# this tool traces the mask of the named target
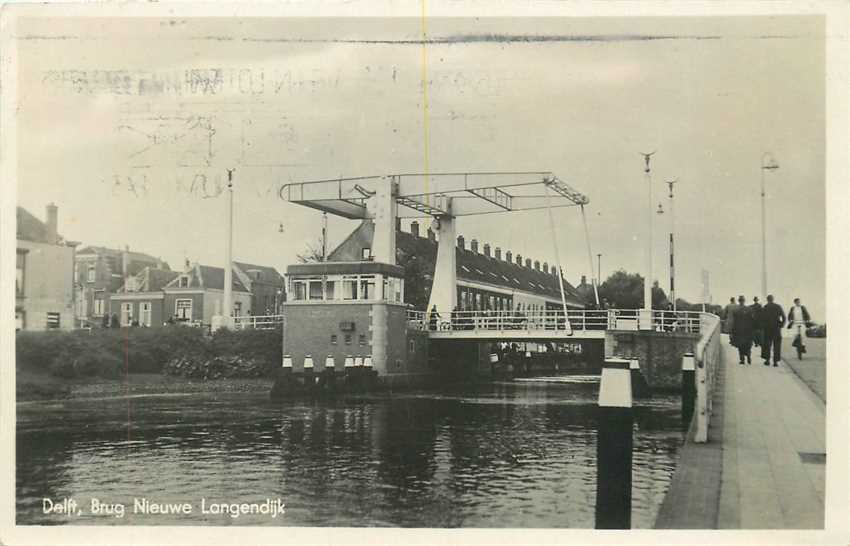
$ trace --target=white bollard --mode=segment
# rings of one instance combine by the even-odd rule
[[[292,368],[292,359],[290,355],[284,355],[282,361],[282,367],[285,368]]]
[[[629,529],[631,524],[633,424],[630,360],[619,358],[610,358],[605,360],[602,371],[598,403],[597,468],[597,477],[595,523],[596,529]]]
[[[354,360],[354,366],[357,367],[362,367],[363,365],[363,360],[362,356],[356,356]]]
[[[304,369],[307,370],[309,369],[312,370],[314,366],[314,363],[312,358],[309,354],[305,356],[304,363]]]
[[[354,361],[352,355],[347,355],[344,361],[344,368],[350,368],[354,366]]]
[[[363,364],[363,366],[367,368],[371,368],[372,366],[372,359],[371,355],[369,355],[365,357]]]
[[[328,369],[332,369],[335,367],[335,363],[333,355],[329,355],[326,357],[325,364],[325,368]]]

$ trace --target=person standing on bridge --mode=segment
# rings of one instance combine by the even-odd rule
[[[773,366],[776,368],[781,357],[781,331],[786,321],[786,317],[784,311],[781,306],[775,303],[773,295],[767,295],[767,301],[762,310],[762,326],[764,338],[762,346],[762,356],[765,366],[769,366],[771,357],[771,346],[773,349]]]
[[[794,340],[793,344],[796,348],[799,343],[801,353],[806,353],[805,341],[806,335],[805,331],[807,326],[811,325],[811,318],[809,313],[805,306],[801,304],[800,298],[794,298],[794,306],[789,309],[787,325],[788,329],[794,328]]]
[[[754,302],[750,307],[755,324],[753,339],[753,344],[758,347],[762,345],[763,339],[762,322],[762,318],[761,316],[763,308],[759,300],[758,296],[754,296],[753,300]]]
[[[733,329],[730,335],[732,335],[739,354],[739,364],[745,364],[745,358],[747,364],[751,364],[751,351],[755,327],[755,320],[751,308],[745,305],[745,296],[739,296],[738,301],[739,305],[734,312],[733,323]]]
[[[429,316],[429,326],[430,330],[434,330],[434,331],[438,329],[438,323],[440,318],[440,314],[438,313],[436,305],[432,305],[432,307]]]
[[[730,299],[730,303],[725,307],[724,311],[725,315],[724,319],[724,328],[725,332],[729,334],[730,338],[729,340],[731,345],[735,346],[733,331],[734,314],[738,307],[733,296]]]

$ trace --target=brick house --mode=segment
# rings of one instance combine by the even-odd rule
[[[253,315],[268,315],[279,314],[280,307],[285,300],[285,280],[275,268],[240,262],[234,262],[234,274],[239,276],[240,281],[251,293],[251,303],[250,309]]]
[[[190,265],[176,277],[164,286],[163,313],[167,316],[173,316],[180,322],[189,321],[210,324],[214,315],[221,314],[224,286],[224,269],[195,263]],[[233,316],[248,315],[252,310],[252,293],[242,281],[235,266],[232,278],[232,290]]]
[[[17,207],[16,220],[16,299],[15,306],[16,330],[43,330],[51,328],[74,329],[74,295],[73,275],[75,248],[79,243],[64,240],[58,232],[58,207],[51,203],[46,208],[47,222],[43,222],[22,207]]]
[[[117,315],[122,326],[130,325],[137,323],[141,326],[158,326],[164,324],[173,314],[173,310],[165,308],[165,296],[164,287],[180,274],[170,270],[154,268],[149,266],[143,269],[135,275],[128,278],[126,283],[116,292],[110,295],[110,307],[109,312]]]
[[[111,295],[119,291],[130,278],[134,277],[145,268],[150,267],[162,270],[169,270],[169,265],[162,260],[144,253],[131,251],[126,247],[122,250],[96,246],[87,246],[80,249],[76,254],[74,272],[74,277],[77,293],[77,305],[76,314],[81,323],[93,326],[101,326],[105,315],[109,316]]]

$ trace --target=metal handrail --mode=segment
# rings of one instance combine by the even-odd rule
[[[273,329],[279,324],[284,323],[284,315],[250,315],[233,317],[234,330],[251,328],[256,329]]]
[[[713,411],[712,399],[716,384],[721,354],[720,345],[721,322],[718,316],[708,313],[701,313],[700,319],[701,337],[696,346],[695,354],[696,374],[695,372],[696,392],[695,410],[696,418],[696,427],[693,440],[698,443],[704,443],[708,441],[708,431]]]
[[[429,311],[407,310],[408,329],[437,331],[441,332],[479,330],[495,331],[518,330],[566,330],[563,310],[558,309],[524,311],[512,310],[494,310],[456,311],[432,317]],[[651,330],[659,332],[671,332],[700,333],[702,329],[702,313],[687,311],[652,310],[649,326],[642,321],[646,320],[638,309],[583,310],[568,310],[567,315],[572,330]]]

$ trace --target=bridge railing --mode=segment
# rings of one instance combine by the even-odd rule
[[[695,356],[696,371],[695,375],[696,387],[696,400],[695,404],[696,422],[694,441],[700,443],[705,443],[708,439],[708,430],[713,412],[712,399],[716,384],[721,355],[720,338],[721,330],[719,317],[709,313],[701,313],[700,320],[701,337],[696,347]]]
[[[429,312],[409,310],[407,314],[408,327],[412,329],[444,332],[485,331],[528,331],[535,330],[566,331],[566,324],[563,310],[548,309],[523,311],[505,310],[455,311],[450,313],[433,315]],[[699,333],[701,329],[700,312],[677,312],[662,310],[654,310],[651,315],[649,325],[642,323],[647,319],[636,309],[621,310],[615,309],[605,310],[568,310],[567,315],[572,330],[652,330],[662,332],[676,332]]]

